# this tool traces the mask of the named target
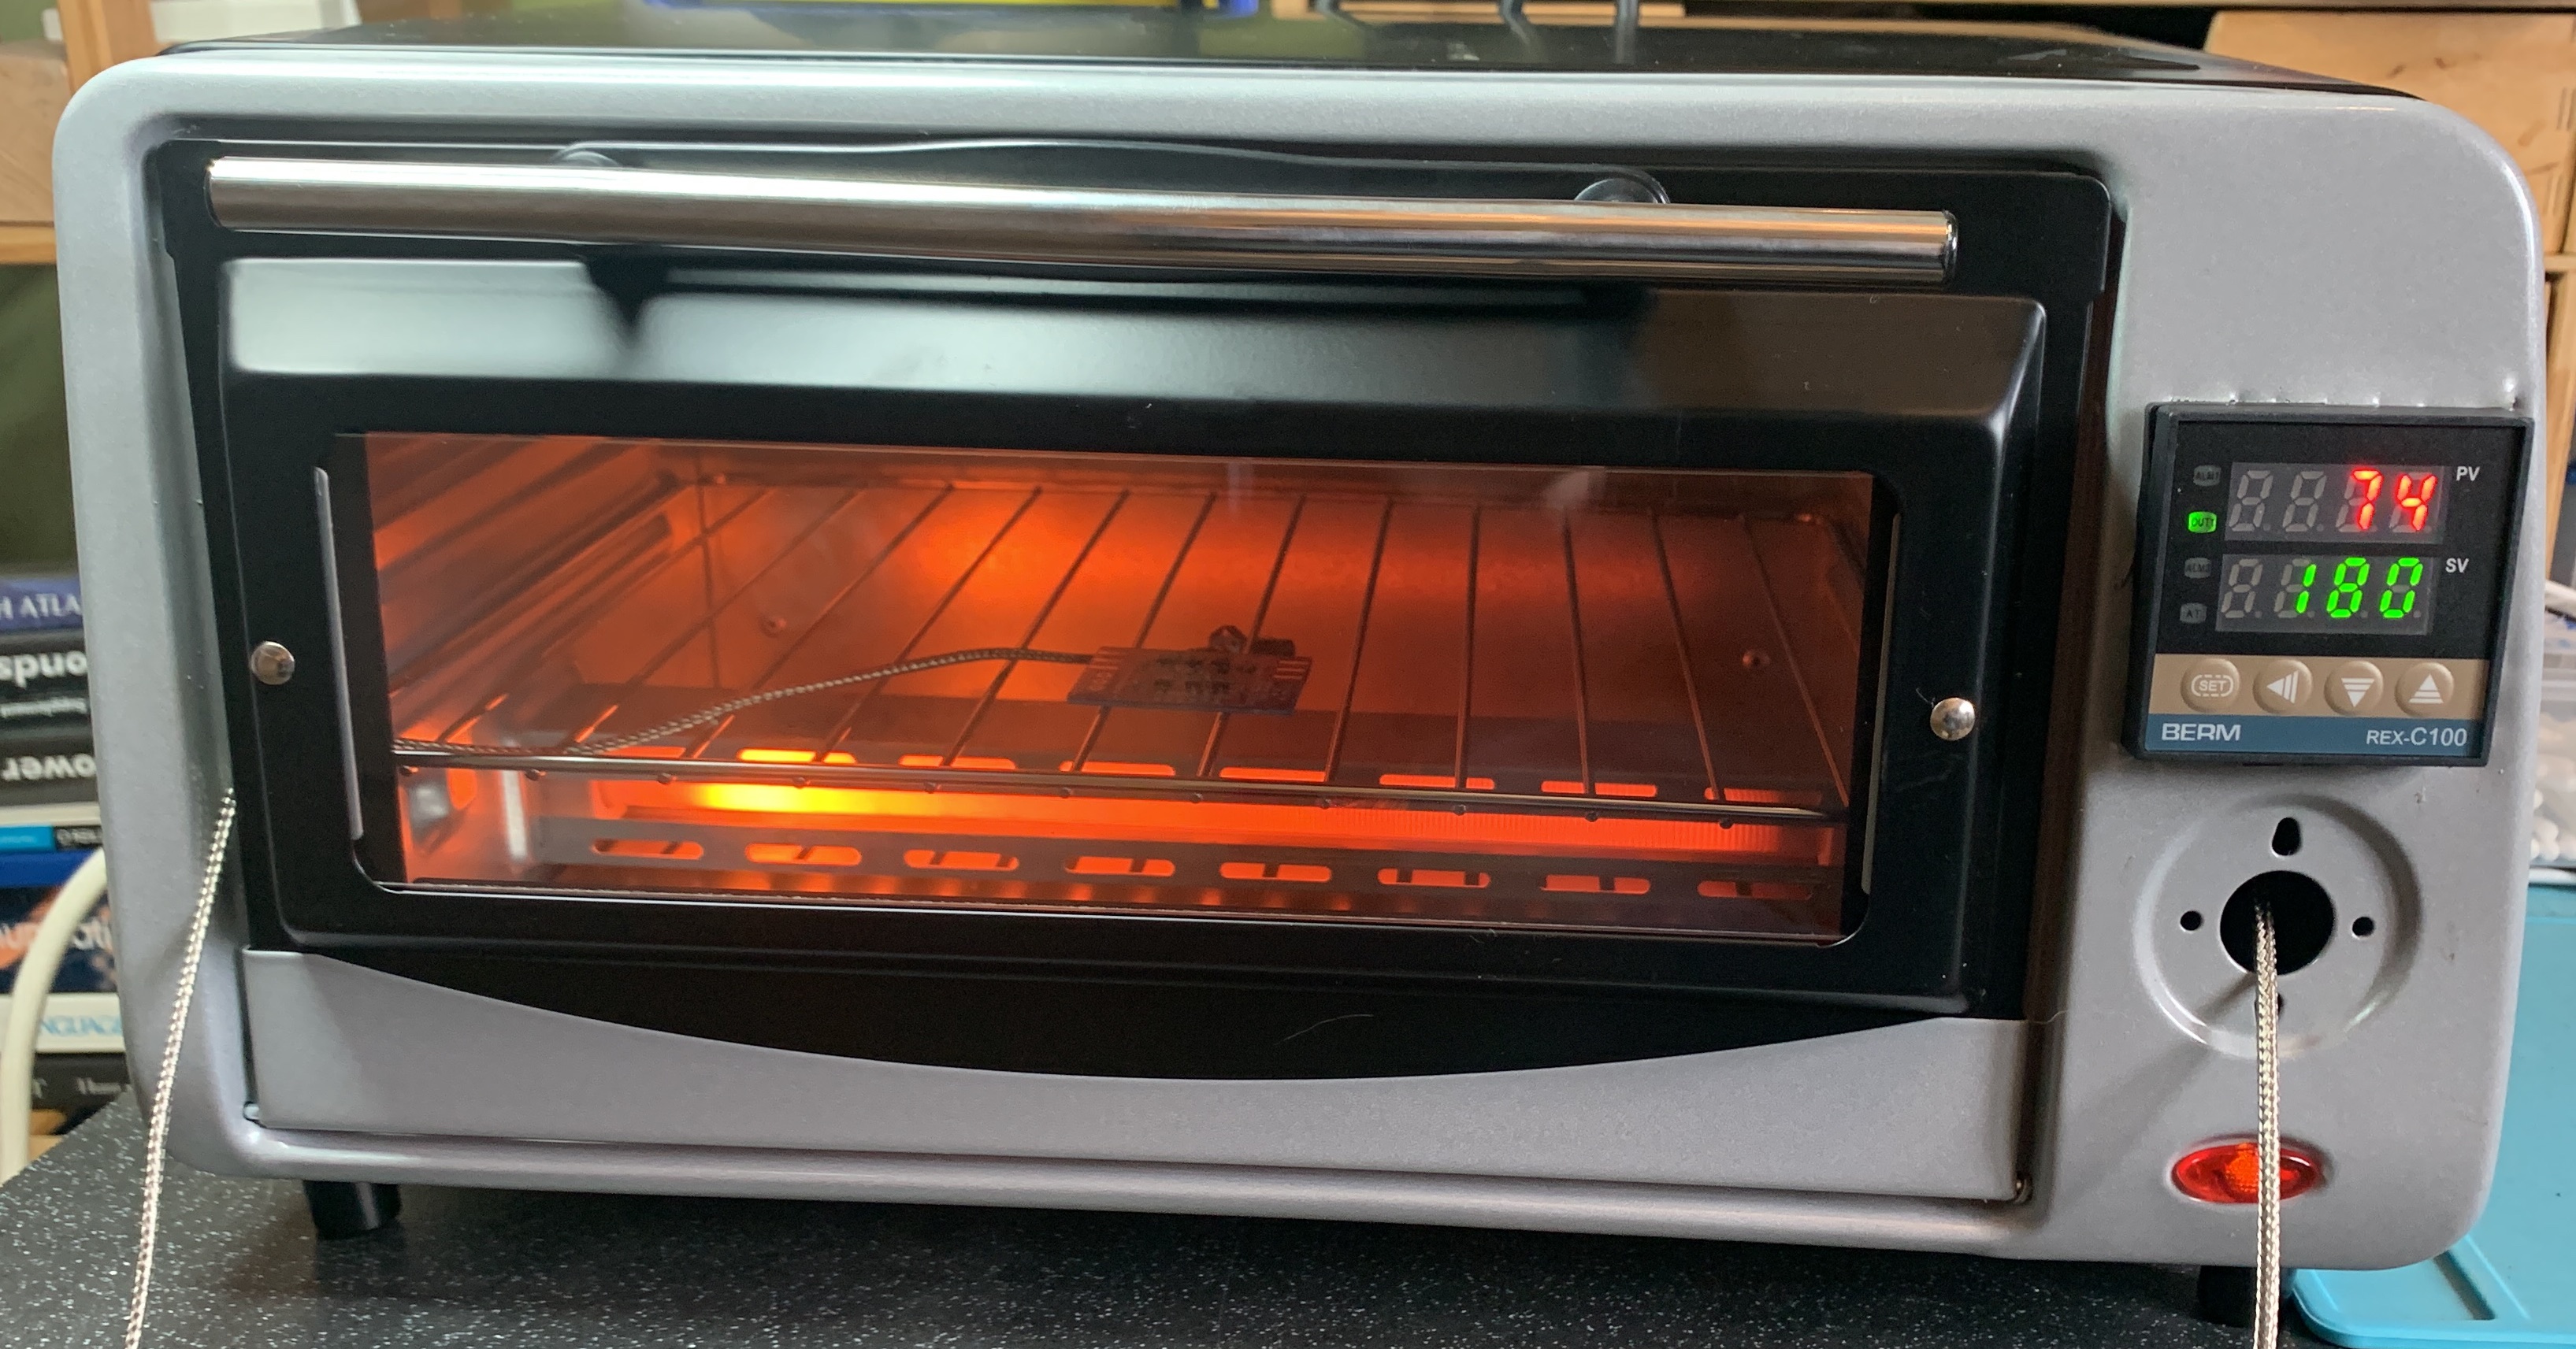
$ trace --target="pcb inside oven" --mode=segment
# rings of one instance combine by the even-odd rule
[[[1828,940],[1841,934],[1868,557],[1873,517],[1865,475],[1539,468],[591,439],[372,435],[364,441],[410,882],[883,903],[1618,929]],[[750,697],[891,666],[909,671],[702,715]],[[603,752],[598,748],[695,717],[687,727]]]

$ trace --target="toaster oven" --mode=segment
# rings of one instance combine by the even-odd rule
[[[239,791],[242,845],[171,1094],[178,1155],[211,1170],[303,1178],[1305,1215],[1978,1250],[2026,1256],[2243,1263],[2253,1213],[2178,1190],[2178,1159],[2252,1128],[2246,929],[2266,902],[2283,929],[2286,1129],[2325,1177],[2287,1210],[2294,1263],[2387,1266],[2438,1251],[2475,1216],[2491,1165],[2514,967],[2529,752],[2538,548],[2534,235],[2512,162],[2450,114],[2378,92],[2065,32],[1687,22],[1639,31],[1256,12],[719,11],[623,6],[199,48],[104,74],[65,116],[60,195],[85,578],[94,600],[107,829],[138,1059],[169,1007],[214,790]]]

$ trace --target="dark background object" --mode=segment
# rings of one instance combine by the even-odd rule
[[[1320,1222],[877,1205],[548,1194],[407,1187],[402,1222],[368,1237],[316,1245],[296,1182],[215,1179],[179,1166],[171,1171],[150,1333],[161,1346],[452,1346],[642,1349],[731,1343],[806,1349],[960,1344],[1105,1349],[1637,1349],[1863,1349],[2234,1349],[2245,1333],[2194,1319],[2195,1271],[2187,1268],[2021,1263],[1962,1256]],[[0,1342],[77,1349],[115,1344],[122,1323],[142,1154],[140,1116],[125,1102],[107,1109],[0,1192]]]
[[[0,564],[49,566],[68,564],[73,556],[66,418],[61,389],[63,374],[54,274],[50,268],[0,267]]]

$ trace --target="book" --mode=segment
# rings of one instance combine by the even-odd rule
[[[26,732],[0,730],[0,806],[95,801],[97,767],[86,723],[72,728],[31,728]]]
[[[53,1110],[75,1115],[112,1101],[125,1090],[129,1080],[125,1059],[118,1053],[43,1053],[36,1058],[31,1105],[37,1109]]]
[[[48,890],[64,882],[102,841],[96,805],[92,801],[49,804],[0,806],[0,896],[14,889],[34,888]]]
[[[69,1052],[116,1053],[122,1050],[121,1017],[116,994],[116,966],[108,903],[103,902],[78,928],[59,968],[40,1025],[38,1051],[45,1054]],[[22,992],[15,987],[18,964],[55,893],[49,888],[0,889],[0,1016],[5,1016],[8,1002]]]
[[[112,992],[116,986],[114,950],[108,903],[102,901],[76,932],[58,970],[52,990],[57,993]],[[0,992],[14,993],[18,965],[53,899],[54,891],[47,888],[0,889]]]
[[[77,628],[83,624],[78,576],[68,574],[0,575],[0,631]]]
[[[19,731],[59,731],[87,727],[89,714],[88,685],[89,662],[82,629],[76,628],[0,632],[0,741]]]
[[[118,995],[110,991],[74,993],[56,993],[47,998],[36,1048],[40,1055],[68,1052],[99,1053],[122,1052],[123,1045]],[[0,995],[0,1017],[5,1017],[12,995]]]

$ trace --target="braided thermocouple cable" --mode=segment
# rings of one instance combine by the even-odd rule
[[[2281,1141],[2279,1087],[2279,1012],[2277,936],[2274,915],[2268,903],[2255,905],[2255,1041],[2257,1144],[2259,1166],[2253,1338],[2256,1349],[2276,1349],[2279,1341],[2281,1301],[2280,1192]]]
[[[236,795],[228,788],[222,797],[207,850],[194,912],[184,947],[147,1125],[145,1170],[134,1272],[123,1342],[124,1349],[138,1349],[142,1341],[157,1242],[157,1229],[167,1154],[167,1138],[177,1065],[194,995],[198,973],[236,815]]]

